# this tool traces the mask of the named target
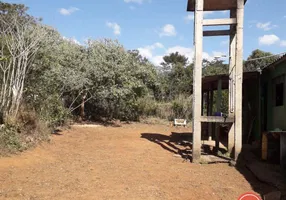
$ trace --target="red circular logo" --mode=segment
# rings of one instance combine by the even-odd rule
[[[237,199],[239,200],[263,200],[258,195],[254,193],[249,192],[247,193],[246,193],[242,195]]]

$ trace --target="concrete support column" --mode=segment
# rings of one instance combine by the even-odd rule
[[[195,54],[194,66],[193,77],[194,82],[193,85],[193,148],[192,154],[193,158],[193,162],[197,163],[200,162],[201,150],[201,100],[202,96],[201,92],[202,84],[202,64],[203,42],[203,12],[204,0],[196,0],[195,5],[195,18],[194,22],[195,32],[194,36]]]
[[[237,38],[236,31],[236,27],[235,25],[231,25],[230,27],[231,33],[229,38],[230,42],[229,49],[229,107],[228,116],[230,117],[234,117],[235,101],[235,80],[236,64],[235,66],[236,60],[236,42]],[[228,152],[231,153],[233,152],[234,148],[234,123],[230,125],[230,127],[228,135]],[[235,18],[236,16],[236,10],[231,10],[230,13],[230,18]]]
[[[237,27],[236,48],[236,65],[235,63],[236,68],[235,73],[235,129],[234,127],[235,135],[235,150],[234,159],[237,160],[242,148],[242,95],[243,73],[243,32],[244,10],[244,0],[237,0]]]

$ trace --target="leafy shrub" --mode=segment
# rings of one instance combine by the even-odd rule
[[[157,111],[156,116],[162,119],[166,119],[170,121],[174,118],[174,113],[172,109],[172,103],[158,102],[157,105]]]
[[[0,155],[6,155],[4,154],[14,153],[25,150],[43,141],[49,141],[49,136],[51,131],[48,127],[47,123],[45,123],[39,119],[35,112],[30,111],[26,111],[20,110],[17,119],[7,119],[6,123],[1,125],[0,132]]]
[[[157,117],[162,119],[166,119],[170,121],[171,121],[175,118],[180,118],[191,119],[192,117],[192,98],[184,95],[179,95],[171,102],[158,102],[153,99],[149,97],[142,98],[137,101],[138,105],[138,111],[140,116],[147,117]]]
[[[179,95],[176,99],[172,101],[172,108],[174,115],[175,118],[180,118],[191,119],[192,117],[192,97],[190,97],[183,95]]]
[[[157,102],[153,99],[149,97],[146,97],[138,99],[137,104],[138,102],[138,109],[139,115],[147,117],[148,116],[155,116],[157,115],[157,111],[158,107]]]
[[[31,101],[28,102],[30,106],[26,109],[29,110],[35,110],[35,116],[37,112],[38,113],[37,115],[41,120],[46,122],[47,123],[49,127],[51,127],[55,128],[55,127],[64,125],[71,117],[71,114],[69,109],[64,106],[62,99],[60,99],[58,95],[48,95],[50,96],[45,96],[41,98],[36,98],[35,100]]]
[[[21,151],[25,149],[24,145],[21,142],[20,136],[19,134],[19,130],[17,126],[9,124],[6,125],[1,127],[0,134],[0,154],[13,153],[19,151]]]

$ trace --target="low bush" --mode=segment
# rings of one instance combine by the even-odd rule
[[[28,102],[30,106],[30,107],[25,110],[35,110],[34,114],[35,113],[37,113],[37,118],[38,116],[41,120],[46,122],[49,127],[54,128],[56,127],[65,125],[67,122],[72,116],[70,110],[66,108],[61,98],[57,95],[50,95],[44,98],[39,98],[36,100],[30,101]],[[31,113],[32,112],[28,113],[31,114]]]
[[[171,121],[175,119],[173,118],[180,118],[189,119],[189,121],[192,117],[192,98],[188,96],[182,95],[178,95],[173,101],[169,102],[159,102],[149,97],[146,97],[138,100],[138,111],[140,116],[144,118],[149,117],[155,117],[168,120]]]
[[[138,112],[140,116],[146,116],[144,117],[151,116],[155,116],[157,115],[158,103],[152,98],[149,97],[146,97],[138,99],[137,103],[138,105]]]
[[[34,146],[39,143],[45,141],[49,141],[49,137],[52,130],[48,128],[48,124],[41,121],[35,112],[20,111],[17,119],[7,119],[5,124],[2,124],[0,128],[0,155],[6,155],[12,153],[20,152]]]
[[[177,98],[172,101],[172,108],[174,115],[175,118],[179,118],[190,119],[192,118],[192,98],[191,96],[179,95]]]

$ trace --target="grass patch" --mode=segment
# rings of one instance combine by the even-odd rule
[[[171,122],[165,119],[163,119],[156,117],[143,117],[145,118],[140,118],[140,122],[146,124],[150,124],[154,125],[158,124],[163,125],[170,125]]]

